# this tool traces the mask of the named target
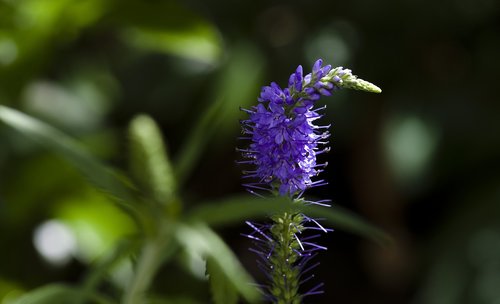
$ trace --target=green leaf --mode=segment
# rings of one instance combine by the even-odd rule
[[[100,284],[114,267],[125,258],[129,256],[133,251],[137,245],[135,243],[128,240],[123,240],[108,254],[102,258],[96,261],[91,267],[84,281],[82,288],[82,293],[86,295],[93,294]],[[76,304],[85,303],[83,296],[79,301],[75,301]]]
[[[249,195],[240,195],[213,202],[204,202],[190,211],[187,215],[187,219],[197,221],[203,222],[211,226],[222,226],[226,225],[239,224],[248,219],[267,218],[274,214],[282,212],[291,208],[292,206],[290,199],[285,197],[269,198],[261,198]]]
[[[131,28],[124,32],[124,36],[128,42],[137,47],[172,54],[190,59],[194,59],[207,64],[215,64],[219,59],[221,54],[220,44],[218,36],[214,29],[208,24],[204,23],[200,23],[196,25],[182,30],[176,29],[165,29]]]
[[[246,195],[248,196],[238,196],[219,201],[201,203],[200,206],[194,209],[187,215],[188,219],[199,221],[203,222],[211,226],[218,226],[236,224],[240,224],[245,220],[262,218],[266,218],[271,215],[285,211],[291,208],[298,210],[311,217],[316,218],[324,218],[334,229],[340,229],[367,237],[381,243],[390,243],[390,237],[385,233],[379,229],[368,223],[356,215],[343,208],[336,206],[329,208],[315,205],[305,206],[301,204],[293,203],[287,198],[262,198]]]
[[[129,128],[130,146],[130,154],[131,170],[137,184],[155,201],[166,206],[168,211],[175,212],[179,209],[179,200],[176,199],[176,184],[171,165],[169,161],[161,133],[159,128],[152,118],[146,115],[138,115],[132,121]]]
[[[176,237],[178,242],[183,245],[187,252],[194,255],[199,255],[209,260],[213,263],[212,268],[217,267],[221,275],[225,276],[228,280],[228,284],[235,290],[247,301],[251,303],[258,302],[260,297],[258,289],[252,285],[253,280],[240,263],[237,258],[220,237],[207,226],[200,223],[194,223],[189,225],[180,223],[176,230]]]
[[[177,1],[120,1],[110,16],[123,30],[123,37],[126,42],[139,49],[143,49],[170,54],[198,61],[206,64],[215,65],[221,57],[222,49],[222,41],[216,27],[195,12],[186,8]]]
[[[141,252],[137,259],[133,277],[125,291],[122,299],[122,303],[127,304],[145,303],[145,299],[149,288],[156,274],[159,270],[161,265],[173,257],[179,248],[178,242],[175,242],[175,237],[173,229],[175,228],[174,224],[167,222],[162,227],[158,227],[157,234],[142,240],[142,245]]]
[[[106,193],[127,210],[135,210],[134,206],[131,204],[135,199],[131,190],[128,186],[125,178],[112,169],[106,166],[91,156],[74,140],[60,131],[47,124],[11,108],[0,105],[0,121],[24,135],[41,144],[63,157],[82,172],[93,185]]]
[[[2,95],[7,91],[9,96],[17,96],[27,82],[37,76],[46,65],[54,53],[58,53],[60,47],[77,39],[82,31],[94,25],[105,14],[109,1],[97,0],[86,0],[77,2],[70,0],[27,0],[25,1],[16,1],[12,3],[2,3],[3,8],[10,7],[7,13],[8,19],[1,15],[1,36],[6,37],[11,50],[7,54],[7,58],[0,61],[7,61],[0,69],[0,82],[2,86]],[[24,24],[20,28],[19,24]]]
[[[63,304],[71,304],[73,303],[85,295],[77,288],[66,285],[58,284],[52,284],[43,286],[28,293],[13,301],[12,304],[52,304],[56,303]],[[110,304],[114,302],[100,295],[92,294],[87,298],[92,300],[92,303],[105,304]]]
[[[339,206],[325,207],[314,205],[304,206],[299,207],[302,212],[308,216],[314,218],[324,218],[326,223],[330,224],[333,229],[340,229],[369,238],[382,245],[387,245],[392,243],[392,238],[386,233],[380,229],[370,224],[360,217],[345,209]]]
[[[217,304],[230,304],[237,303],[238,299],[237,293],[230,281],[230,278],[227,277],[222,270],[218,265],[212,258],[208,258],[206,262],[206,271],[209,276],[210,287],[214,303]]]

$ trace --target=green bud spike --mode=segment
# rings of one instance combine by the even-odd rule
[[[359,78],[355,75],[353,75],[351,70],[338,67],[333,69],[329,72],[327,76],[323,77],[322,81],[326,81],[331,82],[335,85],[341,88],[353,89],[367,92],[376,93],[381,93],[382,91],[379,87],[369,82]]]
[[[369,82],[352,75],[352,77],[350,77],[346,80],[344,80],[342,84],[340,86],[343,88],[353,89],[358,90],[375,93],[381,93],[382,91],[379,87]]]
[[[130,165],[132,173],[139,187],[155,202],[165,206],[167,213],[171,216],[177,215],[181,207],[176,194],[176,181],[173,173],[172,166],[167,154],[166,146],[163,140],[160,128],[152,118],[146,115],[142,114],[135,117],[132,121],[129,128],[130,146]]]
[[[272,284],[270,290],[271,295],[275,298],[277,304],[298,304],[302,303],[302,296],[299,292],[300,280],[300,267],[296,262],[300,259],[299,252],[301,245],[296,235],[301,233],[304,229],[303,222],[303,216],[298,213],[283,212],[283,213],[274,215],[272,218],[274,222],[270,230],[273,241],[271,245],[273,249],[271,254],[269,260],[271,266],[270,270],[270,274],[272,278]]]

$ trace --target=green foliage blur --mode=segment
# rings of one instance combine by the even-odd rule
[[[344,66],[384,89],[380,96],[342,91],[320,102],[328,105],[322,124],[332,124],[332,152],[323,158],[330,164],[323,176],[331,185],[310,191],[310,196],[333,199],[335,205],[323,215],[339,230],[322,238],[329,250],[318,258],[322,264],[316,276],[326,283],[326,294],[307,300],[311,303],[500,303],[500,108],[495,75],[500,69],[500,8],[494,0],[467,1],[463,0],[431,1],[250,1],[70,0],[0,0],[0,107],[0,188],[0,304],[13,303],[27,292],[38,289],[38,299],[55,295],[64,304],[83,297],[90,303],[117,303],[134,276],[134,270],[158,220],[168,218],[177,223],[171,249],[162,252],[165,259],[150,286],[150,303],[201,303],[234,301],[236,292],[244,296],[249,291],[240,285],[239,266],[227,245],[257,282],[264,276],[255,270],[254,257],[247,249],[250,241],[240,236],[246,216],[263,216],[266,207],[243,193],[237,161],[240,108],[254,105],[261,86],[273,81],[284,85],[298,63],[307,70],[318,57],[335,66]],[[392,235],[392,245],[382,245],[349,232],[374,236],[373,230],[339,207],[349,209]],[[212,271],[214,281],[208,282],[205,271]],[[235,285],[227,285],[228,277],[236,277]],[[213,295],[213,288],[227,292]]]

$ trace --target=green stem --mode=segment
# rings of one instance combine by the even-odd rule
[[[90,270],[85,279],[82,286],[81,291],[82,296],[75,300],[75,304],[82,304],[87,303],[89,298],[94,295],[99,285],[106,276],[107,273],[121,261],[127,256],[132,249],[133,245],[131,241],[124,241],[119,243],[112,253],[104,257],[95,263]]]
[[[275,298],[277,304],[300,304],[302,298],[298,291],[300,271],[298,267],[295,265],[299,257],[296,251],[300,250],[300,246],[294,235],[302,231],[302,216],[297,213],[285,212],[281,214],[273,216],[274,223],[271,229],[271,233],[273,238],[273,252],[270,260],[272,267],[271,275],[273,280],[271,290],[271,292]]]
[[[161,239],[161,235],[156,237],[148,239],[145,243],[138,261],[135,274],[131,282],[124,295],[123,300],[123,304],[141,304],[146,303],[145,294],[161,263],[165,246],[167,242]]]

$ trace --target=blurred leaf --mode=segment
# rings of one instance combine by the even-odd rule
[[[336,206],[330,208],[313,205],[307,206],[291,203],[288,198],[262,198],[246,195],[248,196],[238,196],[219,201],[202,203],[188,214],[188,219],[200,221],[212,226],[217,226],[235,224],[240,224],[245,220],[270,217],[270,215],[289,210],[290,208],[298,210],[309,216],[316,218],[323,218],[336,229],[341,229],[367,237],[371,238],[379,242],[384,243],[390,242],[390,238],[381,230],[369,224],[359,217],[340,207]]]
[[[180,208],[179,203],[175,196],[176,188],[176,183],[162,138],[161,131],[153,119],[145,115],[139,115],[134,118],[129,126],[130,150],[131,155],[130,159],[132,172],[138,184],[157,202],[166,206],[171,215]]]
[[[88,131],[102,130],[101,125],[112,106],[112,102],[116,94],[117,84],[105,64],[79,60],[77,66],[65,67],[65,71],[68,75],[58,81],[43,79],[37,79],[25,85],[22,91],[23,110],[27,113],[37,117],[56,127],[66,130]]]
[[[92,265],[83,285],[82,292],[86,295],[92,294],[98,287],[100,282],[108,275],[109,271],[113,268],[133,251],[136,244],[127,240],[121,242],[113,249],[111,253],[100,259]],[[82,297],[79,302],[75,301],[76,304],[81,303],[85,303]]]
[[[160,233],[153,238],[149,238],[145,239],[142,245],[141,252],[137,260],[135,268],[135,274],[128,284],[123,295],[122,302],[128,304],[143,303],[151,283],[160,267],[164,263],[174,255],[178,248],[178,243],[172,242],[175,232],[171,230],[172,225],[167,224],[158,232]]]
[[[77,288],[60,284],[53,284],[49,285],[46,285],[32,291],[24,295],[11,303],[16,304],[52,304],[56,303],[61,304],[70,304],[75,303],[76,300],[83,296],[82,292]],[[113,303],[113,302],[97,294],[93,294],[88,298],[92,299],[92,303],[105,304]]]
[[[300,209],[305,215],[315,218],[324,218],[326,222],[330,224],[335,229],[340,229],[369,238],[383,245],[387,245],[392,243],[392,238],[382,230],[370,224],[363,219],[347,210],[339,206],[323,207],[315,205],[309,206],[301,206]]]
[[[220,226],[236,224],[240,224],[244,221],[250,219],[263,218],[267,218],[274,214],[290,209],[292,205],[289,199],[285,197],[271,198],[261,198],[249,195],[240,195],[213,202],[203,202],[191,210],[187,215],[187,220],[199,221],[211,226]]]
[[[221,56],[221,39],[218,32],[214,26],[192,11],[185,8],[175,1],[157,1],[153,2],[135,1],[121,2],[114,13],[113,18],[119,23],[125,26],[124,37],[126,41],[138,48],[147,49],[172,54],[210,64],[215,64]]]
[[[251,101],[256,99],[258,88],[258,84],[262,68],[262,61],[256,50],[247,45],[243,44],[235,47],[232,55],[225,68],[220,75],[214,99],[210,104],[206,110],[202,111],[203,115],[196,121],[196,125],[192,128],[182,146],[175,161],[175,171],[179,185],[184,183],[204,152],[208,144],[213,141],[216,134],[233,131],[240,126],[236,123],[239,113],[239,108],[246,105]]]
[[[167,53],[200,61],[209,64],[213,64],[217,62],[220,56],[221,50],[216,32],[208,24],[199,24],[193,27],[182,30],[166,29],[162,30],[158,30],[139,28],[133,28],[126,31],[125,36],[130,43],[139,48],[143,48]]]
[[[2,300],[2,304],[4,303],[8,303],[12,302],[13,299],[16,299],[23,295],[26,292],[19,285],[4,278],[0,277],[0,299]]]
[[[5,217],[2,222],[13,230],[19,229],[40,216],[40,212],[46,212],[50,210],[54,197],[59,197],[62,193],[66,194],[85,186],[87,184],[80,174],[66,162],[56,155],[48,153],[40,153],[26,158],[13,164],[12,169],[5,169],[2,173],[1,187],[2,197],[7,202],[11,202],[8,209],[4,211]],[[6,129],[2,130],[11,132],[10,137],[19,136],[18,134]],[[3,145],[9,145],[1,139]],[[21,141],[26,138],[20,138]],[[39,202],[45,202],[43,205]],[[28,187],[29,191],[25,191]]]
[[[253,281],[251,277],[242,266],[234,254],[219,236],[204,224],[197,223],[189,225],[179,225],[176,231],[176,237],[179,243],[181,243],[187,251],[194,255],[199,255],[211,261],[213,267],[217,267],[236,291],[247,301],[253,303],[257,302],[260,298],[258,289],[251,284]]]
[[[70,33],[75,30],[91,24],[97,20],[104,11],[106,1],[100,0],[85,0],[75,3],[70,0],[26,0],[17,5],[17,17],[20,18],[24,26],[30,27],[46,34],[66,33]]]
[[[206,271],[209,276],[209,280],[214,303],[217,304],[230,304],[237,303],[238,299],[238,296],[236,291],[232,285],[229,279],[219,267],[217,263],[212,260],[214,259],[208,258],[206,261]]]
[[[47,124],[13,109],[0,105],[0,121],[24,135],[43,145],[62,156],[74,166],[78,168],[95,186],[102,190],[113,198],[123,207],[128,211],[136,209],[131,203],[135,200],[133,195],[124,178],[118,175],[115,171],[101,163],[85,152],[83,148],[75,141],[63,133]]]
[[[10,93],[10,97],[16,96],[27,80],[32,79],[47,63],[47,59],[57,50],[59,46],[75,39],[82,30],[95,24],[106,11],[108,2],[104,0],[85,0],[76,2],[69,0],[27,0],[12,2],[12,8],[4,31],[11,49],[0,60],[6,61],[6,67],[0,70],[0,81],[3,89]]]

